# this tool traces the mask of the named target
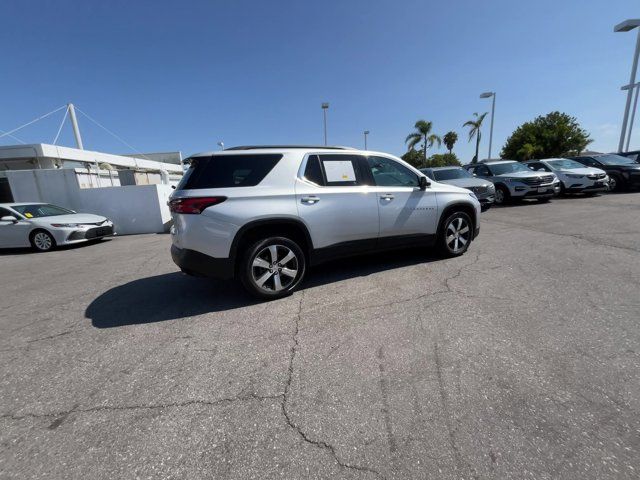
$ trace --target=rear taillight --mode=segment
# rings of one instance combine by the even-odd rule
[[[169,203],[170,211],[174,213],[189,214],[199,214],[208,207],[219,204],[225,201],[227,197],[220,196],[216,197],[189,197],[172,199]]]

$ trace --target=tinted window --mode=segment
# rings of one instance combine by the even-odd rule
[[[312,155],[308,157],[304,174],[304,178],[309,181],[321,186],[325,185],[325,182],[319,159],[317,155]]]
[[[418,178],[417,174],[395,161],[384,157],[368,157],[368,163],[372,173],[376,185],[381,186],[397,186],[418,187]]]
[[[461,168],[451,168],[453,169],[434,170],[433,173],[434,179],[437,181],[443,181],[457,179],[472,178],[473,176],[467,171]]]
[[[283,156],[279,154],[243,154],[239,155],[217,155],[210,157],[197,157],[192,159],[191,166],[176,189],[195,189],[241,187],[254,186],[261,182],[264,178],[274,167]]]
[[[607,155],[601,155],[597,157],[597,161],[605,165],[632,165],[636,163],[633,159],[613,154],[609,154]]]
[[[432,180],[435,180],[433,172],[433,170],[429,168],[424,168],[419,170],[426,175],[426,176]]]
[[[324,177],[326,186],[355,186],[363,183],[361,173],[359,167],[358,156],[354,155],[325,154],[319,156],[321,167]]]
[[[597,167],[599,164],[591,158],[589,157],[576,157],[575,160],[584,165]]]
[[[491,173],[487,167],[488,166],[482,165],[481,165],[477,167],[476,168],[474,173],[479,176],[491,176]]]

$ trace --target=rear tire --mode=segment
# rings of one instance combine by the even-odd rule
[[[457,211],[448,216],[443,222],[439,232],[437,241],[440,252],[447,257],[455,257],[464,254],[467,250],[472,240],[473,234],[473,224],[468,214],[463,211]]]
[[[44,252],[49,251],[55,248],[56,244],[55,240],[52,235],[48,232],[44,230],[36,230],[31,233],[29,239],[32,247],[35,251],[40,252]]]
[[[270,300],[284,297],[292,294],[303,279],[306,272],[306,260],[303,251],[295,241],[284,237],[269,237],[255,242],[244,251],[239,267],[238,276],[245,289],[252,295],[259,298]]]

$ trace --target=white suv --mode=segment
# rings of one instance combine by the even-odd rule
[[[278,298],[293,292],[302,280],[308,267],[330,259],[377,250],[418,245],[437,246],[447,256],[462,255],[479,232],[480,205],[474,194],[465,189],[430,181],[426,176],[400,159],[387,154],[339,147],[262,146],[229,148],[223,151],[196,154],[189,158],[190,166],[169,202],[173,217],[171,254],[174,261],[184,272],[192,275],[239,279],[249,292],[261,298]]]

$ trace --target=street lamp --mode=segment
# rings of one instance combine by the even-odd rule
[[[364,146],[365,152],[367,149],[367,136],[368,136],[370,132],[369,130],[366,130],[362,133],[364,133]]]
[[[632,97],[632,88],[628,88],[627,97],[624,114],[623,121],[619,143],[618,151],[622,153],[627,127],[628,118]],[[635,80],[639,55],[640,53],[640,29],[637,38],[630,79],[629,84],[631,86],[635,84]],[[640,19],[629,19],[619,24],[614,27],[614,32],[627,32],[639,26],[640,26]]]
[[[327,110],[329,107],[329,103],[324,101],[321,105],[323,111],[324,127],[324,144],[326,147],[327,143]]]
[[[496,93],[494,92],[485,92],[480,95],[480,98],[488,98],[492,97],[492,109],[491,113],[490,132],[489,146],[488,159],[491,160],[492,142],[493,131],[494,121],[495,105]]]
[[[626,142],[625,151],[629,151],[630,142],[634,121],[635,116],[637,108],[638,99],[638,95],[640,91],[640,81],[632,85],[626,85],[620,88],[623,90],[635,90],[635,96],[632,110],[631,115],[631,119],[629,123],[629,129],[627,135],[627,140]]]
[[[223,141],[219,141],[218,143],[217,141],[217,145],[222,148],[220,149],[223,150],[224,150],[224,143]]]

